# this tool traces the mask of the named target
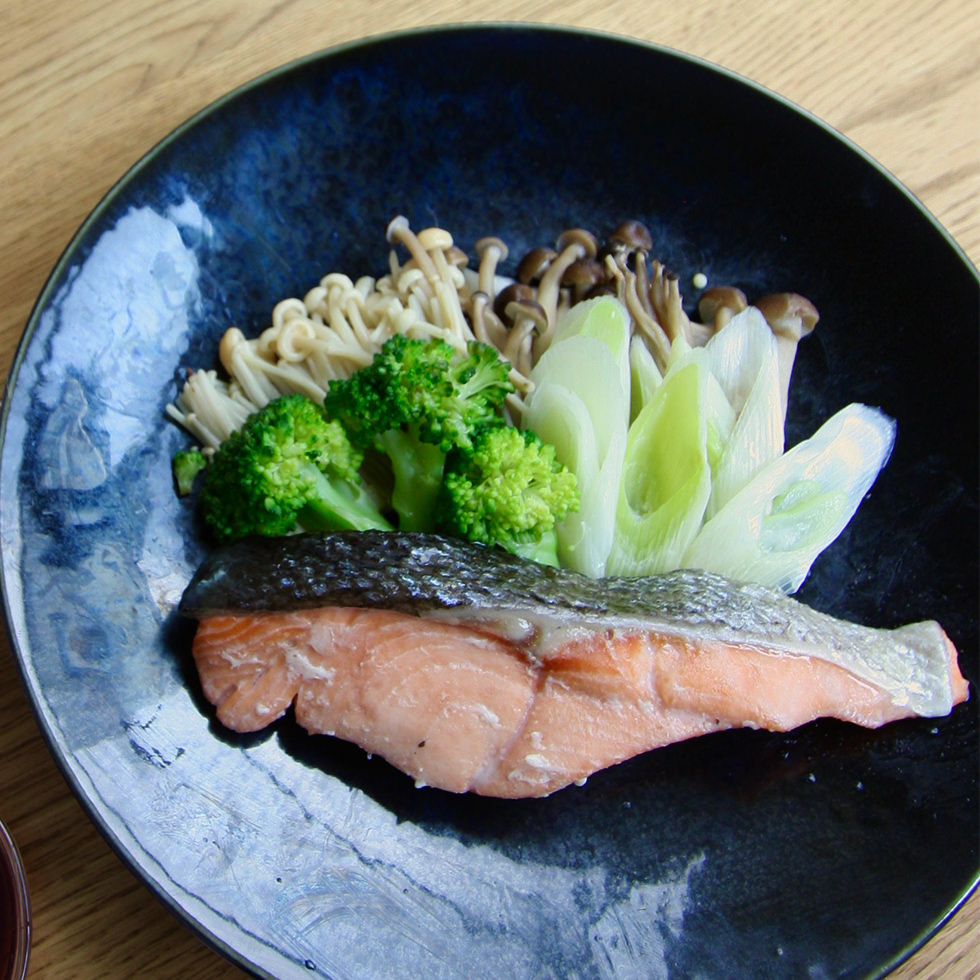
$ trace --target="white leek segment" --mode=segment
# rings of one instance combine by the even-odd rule
[[[595,578],[604,576],[614,530],[615,506],[626,439],[625,427],[607,432],[597,431],[589,407],[579,393],[557,384],[543,386],[535,390],[532,410],[525,411],[525,425],[555,447],[557,457],[578,479],[580,507],[556,525],[559,564]]]
[[[582,301],[564,311],[557,320],[551,346],[576,336],[587,336],[602,341],[608,348],[620,371],[620,384],[624,392],[629,392],[631,383],[629,354],[630,336],[628,313],[620,302],[608,296],[601,296],[588,300]]]
[[[552,342],[534,368],[523,423],[555,447],[558,458],[577,475],[581,507],[557,526],[560,564],[590,575],[640,576],[690,566],[792,592],[798,590],[816,557],[842,532],[890,454],[895,436],[895,422],[873,408],[852,404],[827,421],[811,438],[785,452],[777,340],[762,314],[753,306],[736,315],[700,348],[675,339],[663,375],[639,336],[630,337],[628,313],[618,299],[603,297],[574,306],[559,317]]]
[[[651,399],[655,390],[659,387],[663,380],[662,374],[647,344],[640,335],[635,335],[630,339],[629,354],[630,380],[630,422],[634,420]]]
[[[891,453],[897,429],[893,420],[879,410],[853,403],[832,416],[816,433],[764,467],[704,525],[684,555],[683,565],[714,571],[733,578],[754,581],[792,594],[804,581],[814,560],[844,529]]]
[[[701,525],[712,490],[714,474],[730,439],[735,417],[728,399],[709,367],[709,353],[703,348],[691,348],[684,340],[677,340],[673,345],[666,374],[661,384],[654,389],[630,426],[617,511],[616,531],[608,565],[608,573],[629,576],[653,574],[679,567],[684,554]]]
[[[714,473],[711,498],[706,511],[710,518],[762,467],[778,457],[784,451],[784,426],[781,404],[778,345],[773,332],[758,309],[749,307],[733,317],[725,327],[712,336],[705,347],[709,367],[725,394],[737,418]]]
[[[575,307],[557,322],[555,337],[530,374],[533,387],[527,399],[522,423],[555,448],[557,458],[577,476],[580,496],[580,507],[556,526],[560,564],[592,577],[604,576],[614,531],[618,490],[626,444],[629,409],[629,328],[625,310],[615,299],[604,297]]]

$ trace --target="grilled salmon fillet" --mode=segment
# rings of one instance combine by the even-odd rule
[[[299,536],[233,545],[206,561],[185,593],[182,610],[199,620],[192,648],[203,690],[223,725],[240,732],[260,730],[293,707],[297,723],[309,731],[344,738],[385,759],[423,785],[504,798],[544,796],[652,748],[723,729],[746,726],[782,732],[824,716],[873,727],[904,717],[945,714],[969,695],[953,645],[937,623],[929,621],[886,631],[853,625],[814,611],[782,594],[689,570],[648,579],[599,581],[535,565],[496,551],[432,536],[361,532]]]

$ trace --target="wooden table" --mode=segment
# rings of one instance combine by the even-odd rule
[[[493,6],[469,0],[376,0],[330,4],[315,0],[77,0],[0,0],[0,364],[5,373],[31,308],[49,272],[84,217],[131,164],[182,120],[229,89],[273,67],[318,49],[372,34],[429,24],[493,19],[573,24],[641,37],[708,59],[760,82],[808,109],[850,137],[905,183],[946,227],[975,265],[980,263],[980,16],[974,0],[821,0],[817,3],[794,0],[621,0],[614,4],[597,0],[498,0]],[[32,978],[230,978],[242,975],[175,920],[116,857],[84,815],[47,752],[5,646],[0,651],[0,813],[22,848],[34,904]],[[893,976],[962,979],[980,976],[980,895],[976,894],[944,929]]]

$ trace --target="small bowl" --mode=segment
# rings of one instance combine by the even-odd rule
[[[0,821],[0,980],[22,980],[26,976],[30,949],[30,905],[25,873],[17,847],[4,825]]]

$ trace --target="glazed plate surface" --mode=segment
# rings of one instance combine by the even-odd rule
[[[185,124],[124,176],[69,244],[29,321],[4,400],[0,511],[6,613],[16,658],[51,750],[94,821],[137,875],[201,936],[251,973],[278,977],[579,978],[879,977],[928,938],[978,879],[977,420],[978,274],[916,201],[868,158],[820,123],[765,91],[703,63],[626,39],[569,30],[503,25],[433,30],[378,38],[319,54],[249,84]],[[575,225],[605,233],[625,217],[642,219],[693,304],[692,274],[739,286],[751,297],[788,289],[809,296],[823,317],[799,350],[786,441],[797,442],[850,400],[879,406],[898,420],[897,449],[849,529],[817,562],[799,597],[818,608],[877,627],[936,617],[956,642],[973,697],[945,719],[896,723],[875,732],[824,721],[785,735],[736,730],[647,754],[542,801],[504,802],[421,790],[383,762],[337,740],[304,735],[288,717],[258,736],[234,737],[213,720],[189,659],[192,628],[173,608],[206,546],[172,487],[169,459],[188,440],[163,414],[186,368],[214,366],[218,338],[231,323],[257,334],[281,297],[301,296],[327,272],[383,274],[387,264],[386,223],[399,213],[417,228],[441,224],[467,252],[486,233],[504,237],[515,256]]]

